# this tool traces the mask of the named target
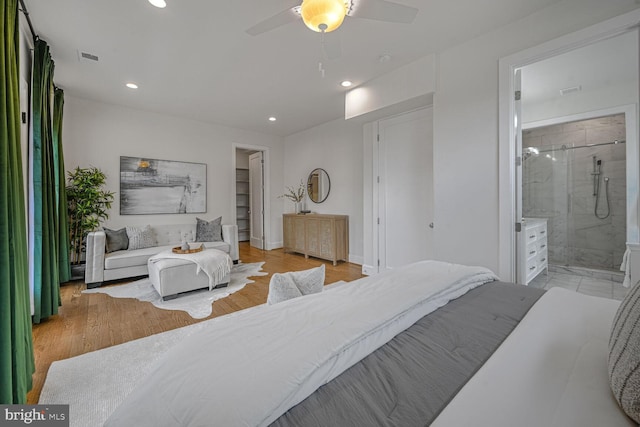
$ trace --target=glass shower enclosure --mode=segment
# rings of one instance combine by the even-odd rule
[[[523,151],[522,188],[524,217],[546,218],[548,230],[548,251],[550,268],[588,269],[618,271],[626,248],[626,159],[624,114],[610,116],[523,130]]]

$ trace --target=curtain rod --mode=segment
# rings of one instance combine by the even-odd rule
[[[31,33],[34,40],[38,39],[37,38],[37,35],[33,27],[32,23],[30,19],[29,12],[28,12],[24,3],[24,0],[19,0],[20,6],[19,11],[22,12],[26,19]]]

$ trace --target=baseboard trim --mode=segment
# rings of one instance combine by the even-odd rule
[[[371,265],[362,265],[362,274],[368,276],[377,274],[377,268]]]
[[[283,246],[283,242],[281,241],[279,242],[270,242],[266,244],[266,250],[270,250],[282,248]]]
[[[349,256],[348,258],[350,263],[351,263],[359,265],[363,265],[364,261],[363,257],[361,256],[360,256],[349,254]]]

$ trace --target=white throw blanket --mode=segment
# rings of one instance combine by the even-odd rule
[[[241,315],[217,318],[206,328],[185,339],[183,343],[170,351],[112,415],[105,426],[135,425],[140,426],[172,425],[191,426],[209,425],[232,426],[261,426],[268,425],[320,387],[381,346],[424,316],[479,285],[498,279],[490,270],[480,267],[469,267],[433,261],[425,261],[356,281],[329,291],[289,300],[275,305],[258,307]]]
[[[224,278],[231,272],[233,262],[228,254],[222,251],[215,249],[206,249],[199,252],[188,254],[180,254],[174,253],[170,250],[161,252],[149,258],[148,264],[150,264],[169,258],[186,260],[195,263],[197,266],[196,274],[202,271],[209,277],[209,290],[213,289],[217,284],[221,283]]]
[[[631,269],[630,267],[631,261],[631,251],[628,245],[624,253],[622,262],[620,267],[620,271],[624,272],[623,286],[629,288],[631,283],[630,280]]]

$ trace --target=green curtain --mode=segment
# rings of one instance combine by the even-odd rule
[[[32,375],[35,369],[33,351],[30,312],[27,251],[27,235],[20,138],[19,61],[18,0],[0,0],[0,19],[2,26],[0,33],[0,113],[0,404],[17,403],[25,403],[26,395],[32,384]]]
[[[54,63],[51,58],[48,43],[38,38],[35,42],[33,62],[32,89],[33,146],[32,163],[33,179],[32,184],[34,221],[32,225],[34,233],[33,254],[33,287],[35,311],[32,319],[36,324],[52,315],[57,314],[60,303],[60,284],[58,268],[58,244],[59,228],[55,187],[58,179],[56,175],[52,125],[52,108]]]
[[[69,228],[67,204],[66,186],[66,182],[62,141],[62,125],[64,98],[64,93],[62,89],[56,88],[54,94],[53,123],[53,143],[55,175],[56,180],[55,185],[55,197],[56,203],[58,234],[57,232],[58,250],[58,264],[59,282],[62,283],[69,281],[71,277],[69,254],[70,254]]]

